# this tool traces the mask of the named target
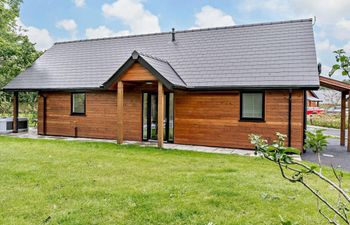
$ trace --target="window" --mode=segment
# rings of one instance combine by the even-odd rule
[[[262,92],[242,92],[241,95],[241,120],[264,120],[264,93]]]
[[[84,93],[72,93],[71,102],[71,114],[84,115],[85,115],[86,103],[86,94]]]
[[[157,133],[158,135],[158,116],[158,93],[143,93],[142,114],[142,138],[144,141],[153,140],[157,140],[158,138]],[[165,93],[164,98],[164,119],[163,123],[164,127],[164,141],[171,142],[175,141],[174,140],[174,93]]]

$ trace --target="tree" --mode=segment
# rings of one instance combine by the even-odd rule
[[[336,54],[335,58],[337,63],[332,66],[332,70],[329,73],[330,78],[336,71],[341,70],[342,75],[350,78],[350,73],[349,75],[350,69],[350,59],[349,57],[344,54],[346,54],[344,50],[342,49],[340,49],[333,52],[334,53]]]
[[[327,139],[331,136],[327,136],[323,134],[323,131],[325,130],[320,129],[316,129],[315,132],[307,131],[305,131],[306,136],[304,148],[307,149],[311,149],[317,156],[319,164],[320,169],[320,173],[322,173],[321,158],[320,156],[322,151],[324,151],[327,147],[328,143]]]
[[[337,91],[330,89],[326,88],[322,88],[322,91],[319,91],[318,94],[321,99],[323,99],[323,104],[329,107],[336,107],[336,106],[340,105],[341,101],[341,93],[338,91]]]
[[[0,90],[12,79],[31,65],[41,54],[41,52],[36,51],[33,43],[30,42],[27,36],[23,34],[19,34],[19,32],[22,28],[17,26],[16,21],[19,15],[21,0],[0,0]],[[11,98],[10,94],[0,91],[0,114],[8,113],[11,108]],[[35,94],[31,93],[22,93],[19,99],[27,103],[34,104],[36,100]]]

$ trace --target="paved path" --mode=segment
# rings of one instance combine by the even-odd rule
[[[307,126],[308,131],[309,130],[318,129],[324,129],[324,134],[329,135],[331,135],[339,138],[340,136],[340,129],[331,128],[327,128],[315,126],[308,125],[310,126]],[[345,134],[347,134],[347,128],[345,131]],[[347,138],[347,135],[346,136]]]
[[[211,153],[230,154],[234,154],[246,156],[255,156],[254,151],[250,150],[246,150],[229,148],[209,147],[203,146],[185,145],[165,143],[164,146],[165,149],[172,149],[190,151],[204,152]],[[77,138],[57,136],[48,136],[38,135],[36,129],[30,128],[29,132],[24,132],[4,134],[3,135],[23,138],[42,139],[57,139],[69,141],[87,141],[116,143],[116,140],[97,139],[89,138]],[[125,141],[124,144],[136,144],[142,146],[151,146],[156,147],[158,142],[143,142],[129,141]]]
[[[345,146],[340,146],[339,144],[340,140],[339,139],[340,131],[339,129],[327,128],[322,128],[320,129],[325,129],[324,133],[328,135],[332,135],[338,137],[329,139],[329,145],[327,149],[321,155],[321,164],[329,166],[333,165],[335,167],[340,168],[344,170],[350,171],[350,154],[347,150]],[[303,160],[319,163],[316,156],[312,151],[309,150],[301,156]],[[320,128],[321,127],[309,126],[308,126],[307,130],[312,130],[316,128]]]

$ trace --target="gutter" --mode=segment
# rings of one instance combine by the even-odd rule
[[[167,88],[171,89],[176,89],[192,91],[222,91],[245,90],[289,90],[293,89],[298,90],[318,90],[320,86],[319,85],[305,86],[283,86],[279,85],[271,86],[183,86],[172,84],[169,81]],[[10,88],[4,88],[1,90],[6,92],[19,91],[30,91],[32,92],[37,91],[68,91],[72,92],[79,91],[89,91],[87,90],[96,91],[107,90],[107,85],[103,84],[98,87],[87,87],[65,88]]]
[[[3,88],[2,91],[6,92],[23,91],[30,92],[47,91],[67,91],[71,92],[88,91],[92,91],[105,90],[100,87],[99,88],[93,87],[78,87],[76,88]]]
[[[258,86],[227,86],[225,87],[185,87],[181,88],[190,91],[226,91],[245,90],[291,90],[289,89],[298,90],[318,90],[319,88],[319,86],[302,87],[294,86],[285,86],[287,87],[279,86],[264,86],[266,87]]]

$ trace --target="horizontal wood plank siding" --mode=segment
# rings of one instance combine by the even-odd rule
[[[124,139],[126,140],[130,140],[141,141],[142,131],[142,95],[141,90],[137,89],[127,89],[126,87],[124,95]]]
[[[117,125],[117,121],[116,92],[108,91],[104,92],[86,92],[86,115],[84,116],[71,115],[71,93],[67,92],[51,92],[43,93],[47,96],[46,127],[46,135],[75,136],[75,127],[77,127],[77,133],[78,137],[85,137],[111,139],[116,139]],[[141,94],[130,91],[126,91],[124,95],[124,135],[126,140],[133,140],[137,141],[141,140]],[[38,125],[38,133],[43,135],[43,104],[42,97],[39,98]]]
[[[240,92],[218,93],[176,92],[175,97],[175,138],[174,142],[178,144],[189,144],[211,146],[217,146],[241,148],[252,148],[248,140],[248,135],[252,133],[264,135],[270,141],[275,139],[275,133],[278,131],[285,134],[288,134],[288,91],[265,91],[265,122],[240,122]],[[293,93],[292,130],[292,145],[299,148],[302,148],[303,114],[303,91],[296,91]]]
[[[230,92],[196,92],[176,91],[174,95],[174,142],[178,144],[185,144],[242,148],[252,149],[247,136],[252,133],[261,134],[270,141],[274,140],[276,131],[288,134],[288,91],[268,90],[265,94],[265,122],[240,122],[240,92],[236,91]],[[47,121],[46,125],[47,135],[75,136],[75,127],[78,127],[78,137],[116,139],[117,123],[116,91],[97,91],[95,92],[87,92],[86,116],[70,116],[71,97],[69,92],[51,92],[41,93],[47,95]],[[126,86],[124,92],[124,140],[130,140],[141,141],[142,129],[142,93],[145,89],[137,85]],[[304,102],[303,91],[293,90],[292,97],[292,146],[302,149],[303,141],[303,114]],[[43,134],[43,98],[39,97],[38,133]]]
[[[121,78],[122,81],[153,81],[157,80],[148,70],[138,63],[135,63],[129,68]]]
[[[292,96],[292,130],[291,134],[292,138],[292,146],[301,149],[303,148],[303,138],[304,134],[303,130],[304,124],[304,92],[302,91],[293,91]]]

